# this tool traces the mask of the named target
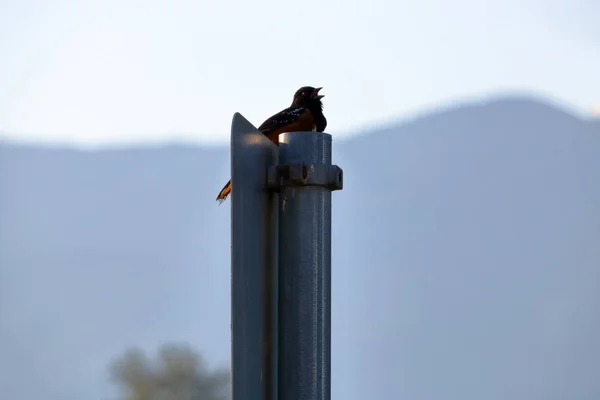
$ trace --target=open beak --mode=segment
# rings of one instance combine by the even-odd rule
[[[318,98],[316,99],[321,99],[326,96],[324,95],[320,95],[318,94],[322,87],[318,87],[320,88],[315,88],[315,89],[312,94],[312,96]]]

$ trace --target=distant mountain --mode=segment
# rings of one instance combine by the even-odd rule
[[[345,170],[345,190],[334,193],[333,397],[341,399],[487,400],[600,399],[600,206],[600,125],[595,121],[584,121],[544,103],[524,98],[510,98],[451,108],[342,141],[334,139],[334,161]],[[0,151],[0,394],[19,399],[105,399],[112,394],[105,370],[109,360],[129,345],[140,345],[152,350],[163,341],[187,341],[205,352],[215,364],[229,361],[229,205],[219,207],[213,198],[229,175],[228,149],[179,146],[95,151],[2,143]]]

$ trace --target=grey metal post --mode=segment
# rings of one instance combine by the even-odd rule
[[[231,281],[232,383],[231,388],[232,400],[275,400],[277,387],[276,366],[277,352],[276,309],[278,224],[277,219],[278,195],[267,189],[267,169],[277,164],[278,152],[277,147],[240,114],[236,113],[233,117],[231,135],[231,166],[232,182],[231,205]]]
[[[342,169],[331,165],[331,135],[317,132],[293,132],[280,135],[279,165],[269,171],[269,185],[279,188],[279,323],[278,400],[330,400],[331,316],[331,191],[342,189]]]

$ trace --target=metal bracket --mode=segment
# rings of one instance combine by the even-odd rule
[[[268,169],[267,174],[267,188],[277,191],[286,186],[319,186],[328,188],[333,191],[343,189],[343,170],[336,165],[319,164],[309,163],[296,162],[292,163],[273,166]]]

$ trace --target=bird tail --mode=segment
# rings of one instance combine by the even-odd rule
[[[216,199],[219,203],[220,205],[223,201],[224,202],[231,192],[231,186],[232,188],[231,180],[228,181],[228,182],[219,193]]]

